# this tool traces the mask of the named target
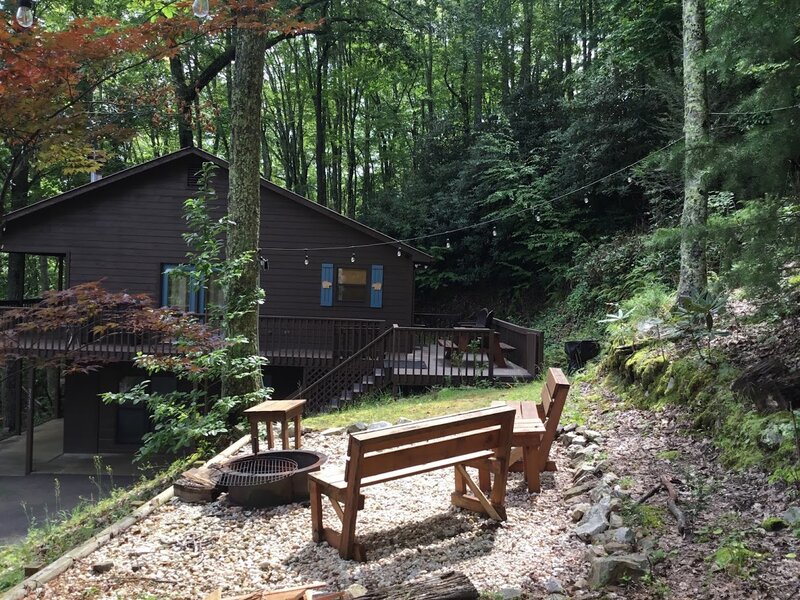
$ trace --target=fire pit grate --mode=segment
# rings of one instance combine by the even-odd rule
[[[274,482],[293,475],[298,469],[298,461],[281,456],[268,455],[254,455],[231,461],[221,469],[218,485],[227,487],[246,486],[255,486]]]

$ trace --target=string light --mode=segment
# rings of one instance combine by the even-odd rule
[[[308,249],[312,251],[354,250],[352,249],[380,247],[400,243],[410,244],[424,240],[438,238],[447,234],[454,234],[472,230],[486,226],[487,222],[479,222],[447,230],[429,234],[423,234],[403,239],[354,245],[316,247]],[[589,190],[598,184],[628,171],[682,141],[682,137],[673,140],[639,159],[588,183],[555,196],[541,202],[551,205],[557,201],[571,196],[575,196],[581,192]],[[290,247],[271,247],[264,250],[279,252],[300,252],[304,248]],[[527,206],[519,210],[506,215],[501,219],[506,219],[518,216],[530,210],[533,206]],[[398,250],[398,256],[402,255],[401,246],[397,246]],[[584,203],[589,205],[589,198],[585,195]],[[496,226],[493,230],[493,237],[496,237]],[[499,218],[494,218],[490,222],[501,220]],[[800,105],[794,105],[788,108],[800,107]],[[539,214],[536,219],[540,221]]]
[[[32,0],[19,0],[16,16],[17,23],[24,28],[29,28],[33,25],[34,19],[34,14],[32,6]]]
[[[448,237],[446,240],[446,248],[448,249],[452,248],[451,247],[450,239]]]
[[[350,260],[351,263],[355,263],[356,259],[355,253],[352,253]]]
[[[497,237],[497,232],[496,227],[493,227],[492,232],[492,237]]]
[[[627,177],[627,181],[629,184],[633,182],[633,181],[632,177],[628,176],[630,177]]]
[[[268,258],[263,255],[261,251],[261,249],[260,248],[257,255],[259,263],[259,264],[262,270],[269,270],[269,262]]]
[[[402,256],[401,246],[400,248],[398,245],[397,252],[397,256],[400,257]]]
[[[541,216],[538,214],[536,214],[535,218],[537,222],[541,222]]]
[[[199,18],[204,18],[208,16],[209,12],[209,0],[194,0],[192,6],[192,10],[194,15]]]
[[[309,259],[308,250],[306,248],[305,254],[304,263],[307,267],[309,264]]]

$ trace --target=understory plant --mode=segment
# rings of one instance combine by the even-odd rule
[[[164,373],[172,373],[177,381],[176,390],[167,393],[154,390],[151,381],[144,381],[123,392],[102,394],[104,402],[123,404],[129,403],[146,405],[151,416],[152,430],[145,434],[137,458],[141,459],[163,453],[173,454],[192,449],[217,446],[220,441],[234,432],[242,409],[269,398],[272,390],[264,387],[246,394],[228,394],[223,381],[260,377],[266,359],[258,355],[239,356],[231,350],[247,341],[241,337],[224,336],[220,333],[221,343],[211,351],[205,348],[195,352],[189,347],[179,359],[169,355],[138,355],[134,362],[151,376]],[[208,208],[215,200],[215,191],[211,183],[215,166],[205,162],[200,173],[198,196],[185,201],[184,205],[189,232],[183,235],[188,247],[186,264],[174,270],[183,273],[193,291],[204,287],[208,298],[210,286],[217,284],[226,289],[229,282],[239,277],[248,262],[256,259],[252,251],[233,257],[224,256],[224,240],[229,228],[236,225],[226,216],[214,221],[209,215]],[[208,315],[209,323],[224,332],[229,320],[255,308],[263,301],[263,289],[248,295],[224,299],[222,304],[209,304]]]

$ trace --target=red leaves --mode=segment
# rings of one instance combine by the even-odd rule
[[[163,308],[153,308],[150,296],[106,292],[99,282],[92,282],[61,291],[47,293],[47,297],[37,306],[6,311],[0,318],[0,362],[10,359],[23,358],[33,360],[40,366],[62,366],[71,372],[84,372],[105,363],[131,358],[140,352],[158,357],[165,368],[190,368],[191,362],[186,354],[211,351],[222,346],[223,342],[218,333],[197,320],[195,316]]]

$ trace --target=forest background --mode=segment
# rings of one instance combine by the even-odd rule
[[[678,284],[683,153],[682,7],[679,1],[637,0],[314,0],[301,4],[270,4],[275,13],[289,16],[268,32],[261,124],[263,175],[276,183],[432,253],[438,260],[418,273],[417,311],[468,313],[485,304],[505,318],[546,330],[551,360],[564,361],[558,345],[569,337],[598,337],[608,306],[638,295],[667,296]],[[14,4],[6,6],[0,42],[0,136],[3,213],[90,181],[91,172],[110,173],[191,144],[228,158],[235,32],[226,16],[230,5],[212,3],[210,19],[196,20],[187,4],[140,0],[43,0],[35,4],[38,22],[30,31],[13,23]],[[709,152],[705,153],[709,199],[708,256],[711,287],[740,291],[775,317],[797,310],[795,294],[800,283],[800,127],[800,1],[709,0],[706,10]],[[23,284],[34,298],[53,281],[46,264],[30,263]],[[14,269],[4,254],[2,270]]]

